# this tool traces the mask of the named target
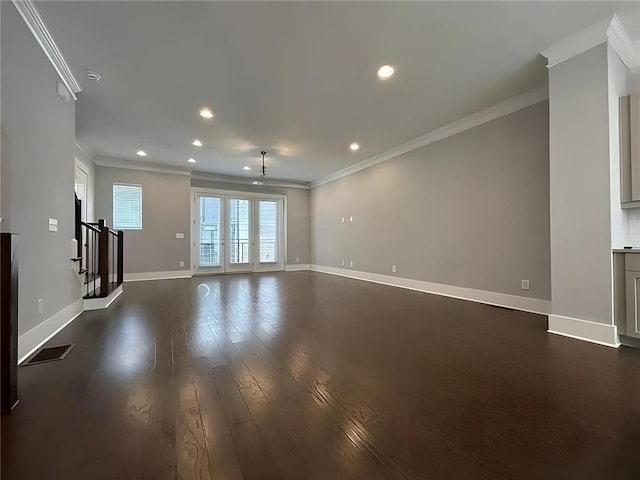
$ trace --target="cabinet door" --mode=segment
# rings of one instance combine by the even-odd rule
[[[640,302],[640,272],[626,271],[626,303],[627,307],[626,324],[626,330],[625,335],[633,337],[640,338]]]

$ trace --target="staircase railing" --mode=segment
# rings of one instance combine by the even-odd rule
[[[106,297],[116,288],[123,283],[123,276],[124,232],[111,230],[103,219],[96,223],[89,223],[81,222],[81,227],[83,231],[83,249],[80,269],[80,273],[84,275],[84,282],[86,286],[86,293],[84,298],[99,298]]]

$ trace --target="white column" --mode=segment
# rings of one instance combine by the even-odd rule
[[[620,206],[619,185],[620,179],[618,137],[618,98],[627,87],[628,65],[634,60],[627,47],[631,44],[615,16],[578,33],[542,53],[549,59],[550,143],[550,188],[552,313],[549,317],[549,331],[612,346],[619,345],[613,312],[613,265],[612,248],[620,248],[625,241],[626,217]]]

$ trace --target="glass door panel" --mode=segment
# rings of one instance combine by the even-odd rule
[[[257,221],[258,225],[257,246],[257,255],[258,261],[257,270],[278,270],[282,269],[281,226],[281,209],[282,201],[277,199],[257,199]]]
[[[278,239],[278,205],[277,201],[272,201],[260,200],[258,205],[259,213],[259,259],[260,263],[276,263],[278,259],[277,243]]]
[[[251,208],[251,200],[244,198],[236,198],[230,197],[228,200],[228,232],[227,259],[227,271],[252,271],[252,257],[251,253],[252,247]]]
[[[223,226],[223,197],[203,195],[197,195],[195,199],[194,238],[195,259],[196,265],[193,266],[199,271],[214,272],[223,271],[223,251],[224,247]]]

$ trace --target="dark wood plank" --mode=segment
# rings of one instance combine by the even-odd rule
[[[208,461],[209,457],[207,450],[206,445],[202,421],[198,407],[192,407],[188,409],[180,412],[176,416],[176,440],[175,447],[177,458],[177,478],[188,480],[211,480],[211,474]]]

